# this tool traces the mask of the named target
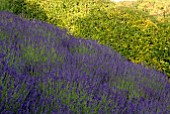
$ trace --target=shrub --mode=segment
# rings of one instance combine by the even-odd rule
[[[0,11],[9,11],[13,13],[21,16],[27,18],[31,19],[35,19],[46,20],[47,16],[46,15],[42,10],[37,3],[31,4],[26,3],[26,0],[2,0],[2,4],[0,6]]]

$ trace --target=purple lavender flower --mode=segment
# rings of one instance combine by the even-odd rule
[[[0,113],[14,113],[72,113],[126,113],[130,114],[143,113],[157,114],[161,113],[168,114],[170,109],[170,85],[165,75],[153,69],[147,69],[139,65],[134,64],[128,61],[118,53],[111,49],[105,46],[97,44],[97,41],[78,39],[70,35],[65,31],[46,23],[39,21],[34,22],[20,18],[17,16],[7,12],[0,12],[0,35],[2,34],[4,38],[0,38]]]

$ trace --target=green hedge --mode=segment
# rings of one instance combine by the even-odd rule
[[[25,1],[27,0],[2,0],[1,4],[0,5],[0,11],[5,11],[3,10],[11,12],[15,14],[20,15],[23,17],[31,19],[39,19],[43,21],[45,21],[47,18],[46,14],[44,13],[42,8],[38,6],[40,5],[38,3],[30,4]]]

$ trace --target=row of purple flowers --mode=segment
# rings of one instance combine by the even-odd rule
[[[156,114],[154,113],[162,114],[166,114],[170,113],[170,85],[165,75],[153,69],[147,69],[128,61],[118,53],[111,49],[105,46],[97,44],[97,42],[90,40],[86,40],[69,35],[67,32],[47,23],[39,21],[30,21],[19,17],[9,12],[0,12],[0,112],[4,114],[21,113],[80,113],[95,113],[136,114]]]

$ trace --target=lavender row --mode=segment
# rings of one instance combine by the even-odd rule
[[[158,113],[162,114],[163,113],[168,114],[170,110],[170,85],[165,75],[155,70],[147,69],[139,65],[134,64],[127,60],[118,53],[108,47],[97,44],[97,42],[89,40],[85,40],[80,38],[78,39],[68,34],[67,31],[62,30],[52,25],[39,21],[32,21],[26,20],[7,12],[0,12],[0,77],[0,112],[4,114],[19,113],[102,113],[124,113],[133,114],[140,113],[138,114],[148,113],[153,114]]]

